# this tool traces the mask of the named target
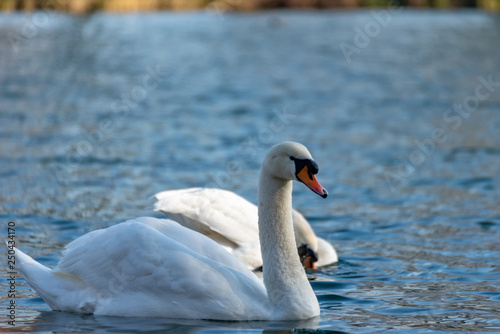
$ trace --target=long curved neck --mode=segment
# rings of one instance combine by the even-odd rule
[[[303,317],[311,317],[319,315],[319,308],[317,300],[308,280],[299,258],[295,241],[292,219],[292,182],[287,180],[279,179],[270,175],[263,168],[260,178],[258,202],[259,226],[259,232],[263,262],[263,278],[270,300],[275,306],[278,312],[283,312],[285,316],[295,317],[299,315]]]

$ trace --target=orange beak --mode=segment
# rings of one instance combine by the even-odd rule
[[[304,167],[297,175],[298,180],[302,182],[309,188],[314,192],[324,198],[328,197],[328,193],[326,189],[321,186],[321,185],[316,178],[314,174],[310,173],[308,169],[308,166],[304,166]]]

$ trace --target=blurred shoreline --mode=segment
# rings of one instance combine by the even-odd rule
[[[352,8],[402,6],[421,8],[449,9],[454,8],[475,8],[492,11],[500,11],[500,0],[409,0],[393,1],[371,0],[0,0],[0,10],[7,11],[24,10],[28,11],[37,10],[49,10],[66,11],[74,13],[87,13],[100,10],[122,12],[170,10],[193,10],[204,9],[224,12],[229,11],[251,11],[282,8],[317,9]]]

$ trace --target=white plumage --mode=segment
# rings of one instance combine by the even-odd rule
[[[319,305],[298,256],[293,235],[291,198],[292,190],[292,180],[300,180],[322,197],[327,197],[327,192],[317,181],[314,175],[318,170],[310,154],[304,146],[290,141],[272,147],[263,163],[259,188],[259,234],[262,248],[264,272],[264,284],[239,260],[214,241],[171,220],[151,218],[138,218],[104,229],[91,232],[75,240],[67,246],[57,267],[51,270],[16,249],[20,272],[52,309],[57,310],[113,316],[161,317],[178,318],[232,320],[294,320],[311,318],[319,315]]]
[[[169,190],[158,193],[153,196],[156,200],[154,204],[155,211],[161,211],[180,224],[205,235],[217,242],[244,263],[251,269],[262,267],[262,259],[258,229],[258,210],[257,206],[240,196],[228,190],[213,188],[186,188],[188,189]],[[317,268],[338,262],[338,256],[333,246],[327,240],[317,237],[307,220],[297,210],[293,210],[293,223],[297,248],[305,244],[310,246],[318,255],[318,260],[315,264]]]
[[[141,217],[101,230],[93,231],[68,244],[57,267],[51,270],[39,264],[17,249],[16,253],[22,265],[21,272],[50,307],[56,310],[119,316],[168,316],[174,318],[186,318],[238,320],[251,314],[253,319],[265,319],[271,311],[265,288],[261,281],[239,261],[211,240],[198,233],[185,228],[172,220]]]

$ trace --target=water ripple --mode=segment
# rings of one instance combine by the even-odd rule
[[[372,11],[278,11],[216,15],[205,13],[150,13],[119,15],[104,13],[82,16],[56,14],[30,38],[21,38],[17,54],[6,36],[13,32],[22,37],[23,24],[36,14],[0,14],[1,97],[0,116],[0,221],[15,221],[18,246],[48,267],[55,267],[65,244],[83,234],[137,216],[152,215],[146,199],[160,190],[209,185],[232,190],[256,202],[259,165],[269,145],[291,139],[307,144],[321,168],[318,177],[332,195],[322,202],[298,184],[294,191],[294,206],[306,215],[318,235],[335,244],[340,262],[308,273],[321,306],[321,318],[303,322],[283,323],[243,322],[237,323],[165,319],[115,318],[52,312],[21,277],[17,282],[18,328],[28,332],[149,332],[210,333],[292,331],[298,333],[500,332],[500,211],[498,190],[500,177],[499,96],[496,90],[467,118],[447,113],[454,105],[473,98],[480,76],[499,81],[500,22],[497,16],[468,10],[458,12],[403,9],[347,63],[339,44],[355,42],[355,28],[374,22]],[[149,90],[144,87],[144,76],[157,67],[161,71],[160,85]],[[432,141],[435,129],[446,131],[446,141]],[[1,306],[6,306],[6,282],[0,283]]]

